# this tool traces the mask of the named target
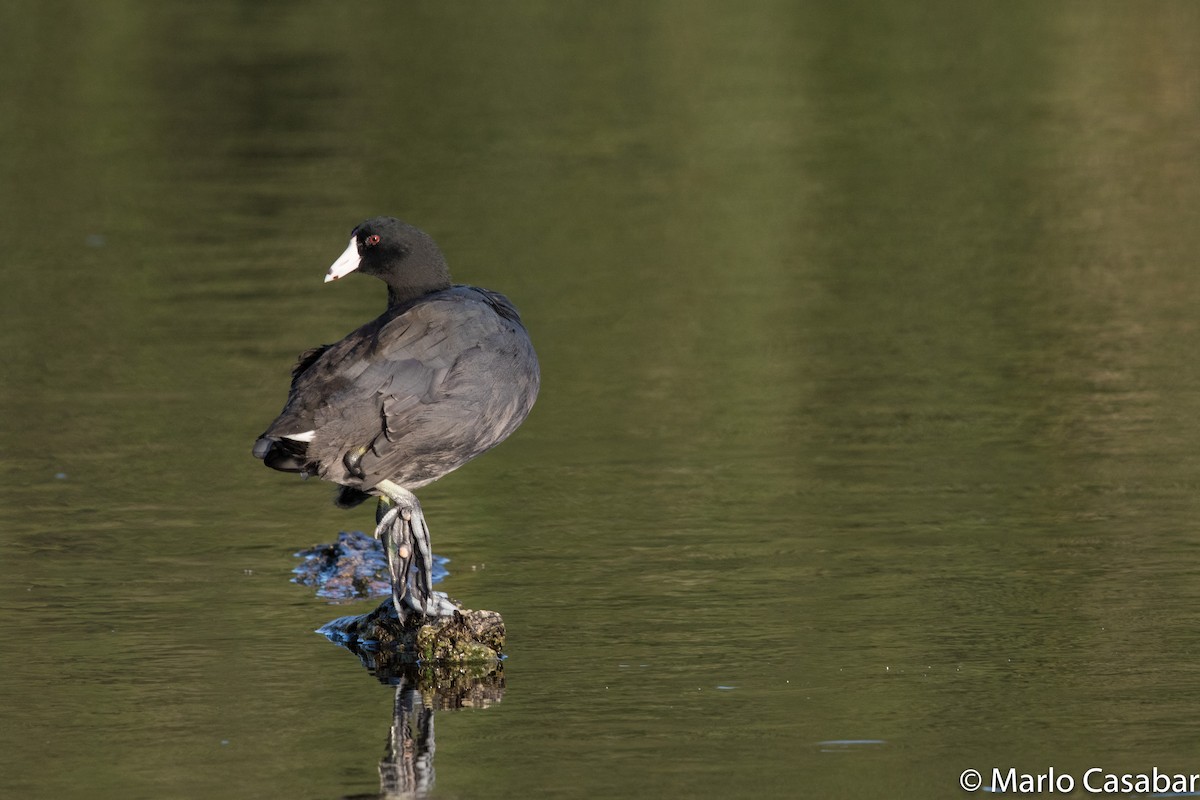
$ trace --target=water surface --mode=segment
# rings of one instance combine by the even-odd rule
[[[445,588],[471,605],[502,611],[510,632],[503,701],[484,709],[436,712],[436,797],[955,797],[964,768],[1197,772],[1200,432],[1199,226],[1200,14],[1194,4],[869,4],[713,3],[301,5],[65,4],[0,10],[0,68],[8,98],[1,120],[0,547],[9,577],[0,591],[0,794],[25,797],[339,797],[377,792],[395,694],[313,629],[346,611],[289,582],[293,552],[371,523],[370,511],[339,512],[328,488],[262,469],[248,448],[282,404],[291,361],[300,350],[341,337],[383,306],[382,286],[367,279],[320,283],[354,223],[378,212],[403,215],[443,243],[456,279],[505,291],[521,309],[541,357],[544,387],[532,417],[508,443],[421,493],[438,553],[451,559]]]

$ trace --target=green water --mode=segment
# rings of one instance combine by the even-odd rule
[[[503,701],[485,709],[436,712],[435,797],[957,797],[963,769],[1059,770],[1200,772],[1200,359],[1200,104],[1200,5],[1167,3],[375,3],[357,4],[56,2],[0,8],[0,553],[0,796],[36,798],[333,798],[377,793],[394,694],[313,629],[373,605],[330,606],[291,582],[292,552],[372,523],[370,510],[338,511],[329,488],[263,469],[249,446],[281,406],[296,353],[345,334],[383,307],[383,287],[368,279],[320,282],[358,220],[388,212],[427,228],[445,247],[455,279],[504,291],[521,309],[542,361],[543,391],[529,421],[508,443],[420,493],[453,596],[503,613],[510,634]]]

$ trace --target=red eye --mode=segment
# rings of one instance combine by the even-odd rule
[[[380,236],[375,234],[371,234],[366,238],[365,243],[368,246],[373,246],[377,245],[380,241]]]

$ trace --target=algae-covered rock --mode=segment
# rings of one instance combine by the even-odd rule
[[[493,665],[502,653],[505,641],[505,627],[500,615],[495,611],[461,609],[448,617],[426,618],[414,615],[401,622],[390,598],[368,614],[342,617],[327,624],[317,631],[356,652],[374,672],[388,662],[454,665]]]

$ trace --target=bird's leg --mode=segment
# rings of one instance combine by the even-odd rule
[[[413,551],[409,528],[402,520],[403,508],[386,497],[381,497],[377,507],[375,536],[383,545],[388,562],[393,604],[402,623],[406,619],[407,614],[404,602],[408,593],[408,576],[412,562]]]
[[[394,507],[385,514],[383,519],[396,512],[385,527],[382,518],[376,534],[391,530],[390,540],[397,545],[396,554],[407,553],[406,562],[416,566],[415,575],[410,571],[402,572],[392,569],[393,597],[399,614],[402,600],[413,610],[426,616],[448,616],[458,610],[445,594],[433,591],[432,574],[433,560],[429,530],[418,500],[414,494],[388,479],[376,483],[376,488],[383,493]],[[406,578],[406,587],[397,587],[395,583],[402,578]],[[393,561],[389,552],[389,565]]]

